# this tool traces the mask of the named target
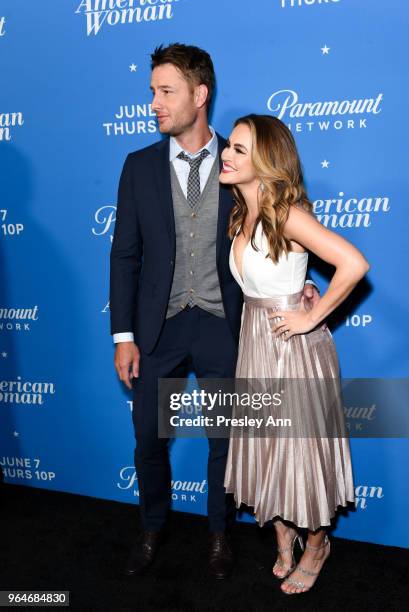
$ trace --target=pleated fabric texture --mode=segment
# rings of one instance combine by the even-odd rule
[[[315,329],[311,333],[295,335],[286,341],[270,332],[276,319],[267,318],[277,310],[298,310],[301,306],[302,292],[290,295],[267,298],[252,298],[245,295],[236,375],[237,379],[260,379],[261,385],[265,379],[307,379],[302,395],[292,406],[292,418],[299,421],[306,431],[315,431],[319,422],[320,437],[284,437],[278,436],[258,437],[244,433],[231,437],[225,476],[226,492],[234,494],[237,508],[243,503],[253,508],[256,520],[262,525],[275,517],[290,521],[299,527],[315,530],[323,526],[328,526],[338,507],[354,501],[354,490],[349,441],[347,437],[324,437],[322,428],[327,422],[333,431],[342,431],[343,407],[340,393],[328,399],[326,392],[320,392],[320,380],[330,379],[339,387],[339,366],[335,347],[330,330]]]

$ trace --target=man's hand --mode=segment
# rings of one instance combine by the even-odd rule
[[[315,286],[310,283],[306,283],[303,290],[304,302],[304,307],[307,312],[311,310],[315,305],[317,305],[320,299],[320,295]]]
[[[319,293],[317,289],[314,285],[310,283],[305,283],[303,291],[303,303],[305,311],[308,312],[315,306],[316,306],[321,298]],[[325,330],[328,327],[324,321],[321,326],[321,329]]]
[[[128,388],[132,389],[131,379],[139,377],[139,371],[140,353],[138,348],[134,342],[120,342],[116,344],[114,362],[115,368],[121,381],[123,381]]]

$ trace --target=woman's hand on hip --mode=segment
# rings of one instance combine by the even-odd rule
[[[273,322],[272,333],[277,337],[282,337],[282,339],[287,340],[294,335],[307,333],[312,330],[315,326],[310,316],[310,313],[305,310],[304,305],[304,297],[302,297],[300,310],[292,311],[277,311],[268,316],[269,319],[280,319]]]

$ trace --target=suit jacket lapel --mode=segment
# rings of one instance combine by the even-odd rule
[[[157,156],[157,163],[155,164],[156,178],[156,183],[158,194],[158,198],[160,205],[160,209],[162,214],[170,237],[172,241],[173,247],[175,244],[175,227],[174,212],[172,194],[170,171],[169,150],[169,138],[161,142],[156,152]]]
[[[232,207],[232,197],[230,188],[220,185],[219,190],[219,196],[218,219],[217,227],[216,250],[216,261],[218,261],[222,250],[223,242],[228,239],[227,234],[229,217]],[[217,134],[218,140],[219,169],[221,170],[222,164],[220,154],[225,146],[225,140],[218,135]]]
[[[156,179],[156,183],[160,205],[160,209],[164,219],[173,248],[175,248],[176,242],[175,224],[170,172],[169,149],[169,138],[160,143],[156,151],[157,161],[155,165]],[[227,238],[228,221],[232,207],[232,200],[230,188],[224,186],[220,186],[219,191],[218,216],[217,226],[216,249],[216,261],[218,261],[222,248],[223,243]],[[218,161],[220,170],[222,164],[220,156],[225,144],[225,140],[218,135]]]

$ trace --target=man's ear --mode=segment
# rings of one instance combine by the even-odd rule
[[[201,84],[195,87],[195,102],[197,107],[199,108],[203,107],[206,103],[208,96],[208,88],[205,84]]]

